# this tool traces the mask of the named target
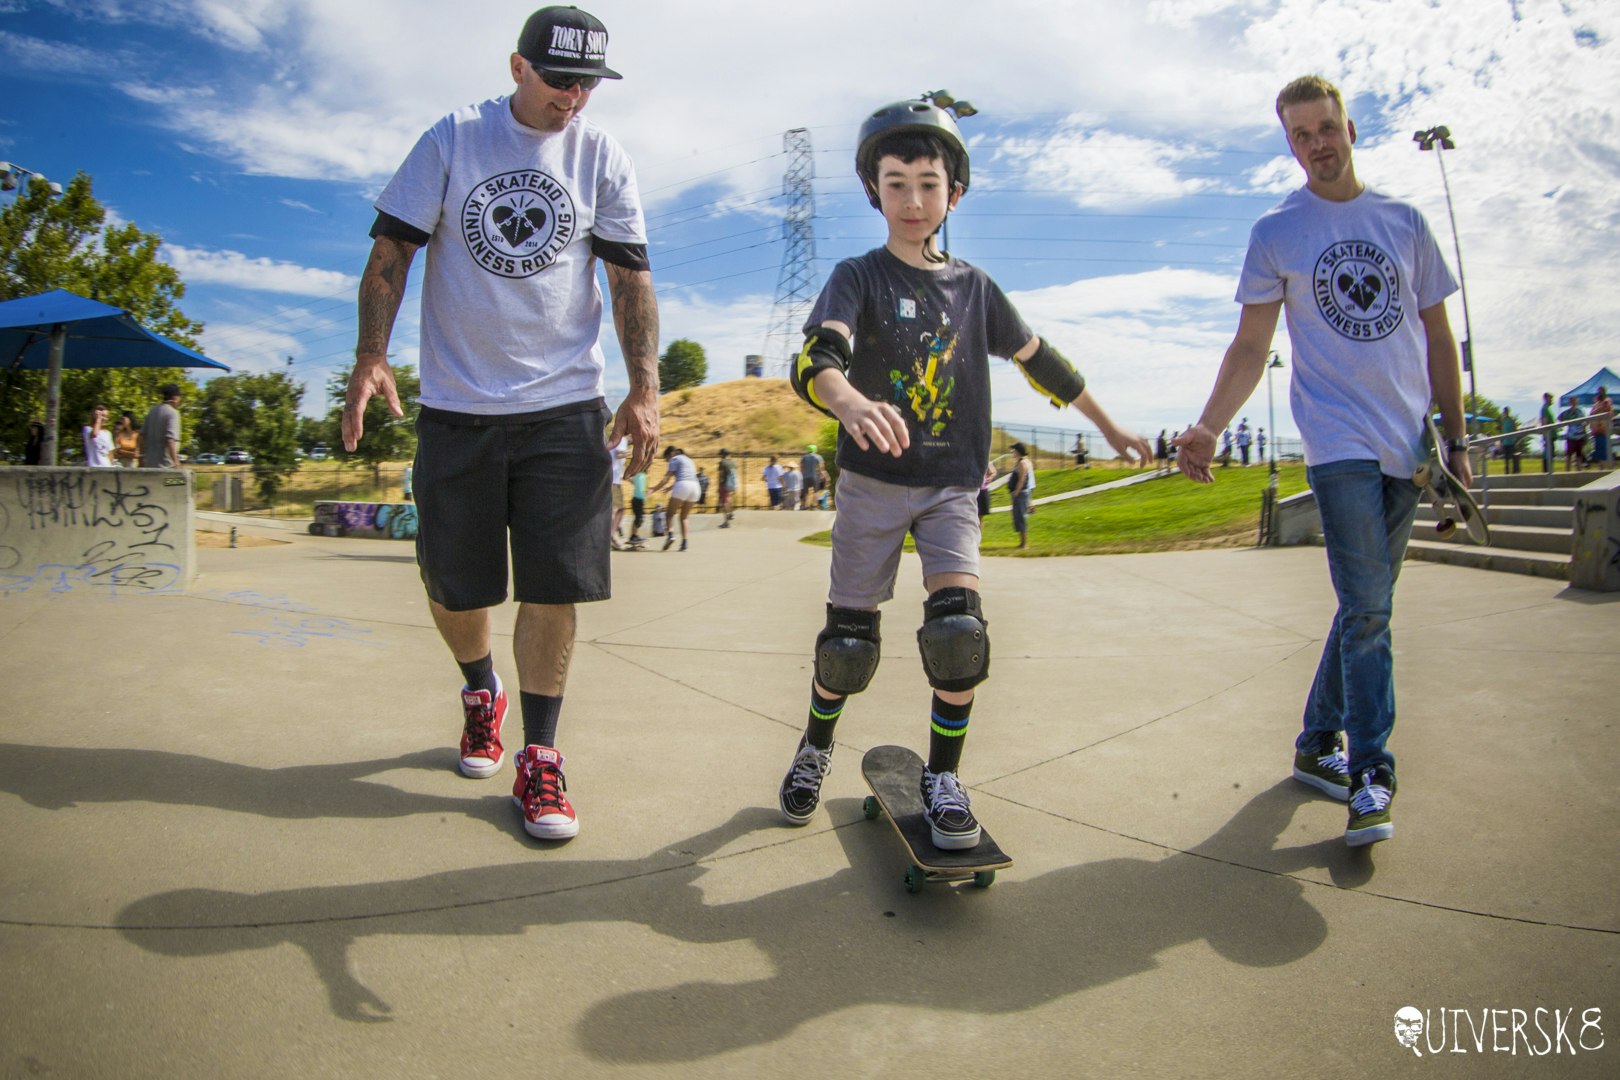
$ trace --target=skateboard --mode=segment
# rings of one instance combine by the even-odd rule
[[[904,747],[888,745],[871,748],[862,758],[862,775],[873,794],[865,798],[862,811],[869,820],[885,814],[909,852],[912,862],[904,876],[906,891],[918,894],[927,883],[969,881],[977,888],[987,888],[995,881],[996,871],[1012,866],[1012,861],[982,826],[980,842],[972,849],[944,850],[934,847],[918,784],[925,763],[917,754]]]
[[[1427,457],[1413,475],[1413,481],[1423,489],[1437,516],[1436,533],[1442,540],[1452,536],[1458,524],[1464,525],[1468,539],[1479,545],[1489,545],[1489,529],[1484,515],[1468,491],[1449,470],[1446,457],[1439,452],[1444,443],[1432,416],[1425,416],[1424,443]]]

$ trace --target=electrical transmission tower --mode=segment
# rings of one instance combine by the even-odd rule
[[[782,224],[783,237],[786,243],[763,352],[765,367],[772,372],[788,373],[803,341],[802,326],[816,298],[814,265],[815,251],[813,229],[814,203],[813,189],[814,167],[810,132],[803,127],[786,131],[782,140],[787,159],[783,190],[788,202]]]

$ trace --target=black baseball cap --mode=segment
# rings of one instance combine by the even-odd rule
[[[552,6],[537,10],[527,20],[518,40],[517,52],[538,69],[548,72],[621,79],[621,75],[607,67],[605,62],[608,34],[602,22],[583,10],[572,6]]]

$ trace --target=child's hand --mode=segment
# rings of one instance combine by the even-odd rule
[[[1140,466],[1146,466],[1152,459],[1152,449],[1146,438],[1137,433],[1114,428],[1103,432],[1108,442],[1119,455],[1129,463],[1133,462]]]
[[[897,458],[909,446],[909,435],[904,418],[894,406],[886,402],[871,401],[857,394],[851,394],[847,400],[840,402],[833,410],[843,428],[863,451],[874,448]]]

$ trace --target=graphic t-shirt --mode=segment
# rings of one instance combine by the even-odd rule
[[[1260,218],[1253,227],[1236,299],[1242,305],[1282,301],[1293,350],[1291,402],[1309,466],[1344,460],[1377,460],[1386,475],[1410,477],[1420,460],[1422,421],[1430,399],[1426,332],[1418,313],[1440,303],[1458,289],[1424,217],[1417,209],[1369,188],[1348,202],[1328,201],[1302,187]]]
[[[629,244],[645,244],[643,213],[630,159],[611,137],[584,117],[576,117],[560,132],[546,133],[521,125],[511,113],[509,99],[501,96],[445,116],[421,137],[374,205],[377,209],[428,233],[421,313],[420,402],[434,408],[472,414],[524,413],[603,397],[604,358],[598,343],[603,310],[590,238]]]
[[[812,310],[805,330],[832,319],[851,326],[853,359],[847,375],[854,388],[871,400],[891,402],[906,420],[911,445],[898,459],[874,449],[863,450],[841,429],[835,454],[838,466],[875,479],[908,486],[979,486],[989,454],[991,401],[988,357],[992,355],[1010,358],[1034,336],[1011,303],[986,273],[954,257],[939,271],[913,268],[883,247],[837,264]]]

